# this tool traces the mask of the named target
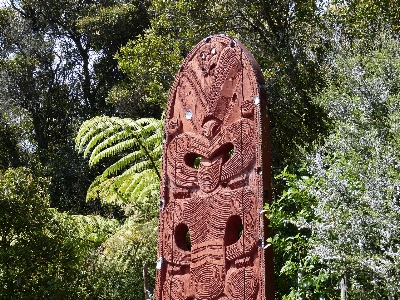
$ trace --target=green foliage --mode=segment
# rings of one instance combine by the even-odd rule
[[[88,222],[78,222],[66,214],[59,214],[56,210],[49,208],[49,197],[47,191],[48,182],[42,178],[35,179],[26,168],[10,169],[0,173],[0,239],[0,291],[1,299],[30,299],[34,298],[49,299],[63,298],[65,294],[82,299],[85,295],[85,287],[83,283],[85,271],[84,267],[85,258],[93,247],[93,244],[101,244],[107,235],[104,228],[99,228],[95,231],[95,226],[88,226]],[[97,232],[96,238],[86,236],[87,232]],[[85,227],[85,235],[77,229]],[[113,226],[108,226],[107,231]]]
[[[154,119],[142,119],[136,120],[106,117],[97,117],[83,123],[76,138],[76,147],[79,152],[83,152],[86,158],[90,153],[89,164],[92,166],[110,158],[115,159],[92,184],[88,191],[87,200],[99,198],[103,203],[110,203],[122,206],[127,218],[114,234],[110,237],[90,256],[91,272],[89,283],[91,287],[91,295],[97,299],[135,299],[143,297],[143,287],[142,268],[143,264],[154,268],[156,254],[157,232],[157,218],[162,148],[162,121]],[[154,287],[154,277],[151,273],[149,280]]]
[[[270,221],[273,236],[266,241],[274,247],[274,257],[277,276],[276,281],[276,295],[278,299],[327,299],[335,294],[335,290],[337,283],[337,278],[331,274],[331,270],[312,255],[310,255],[310,244],[312,233],[311,229],[300,225],[315,219],[315,214],[313,208],[317,203],[316,199],[310,195],[309,190],[311,186],[315,186],[315,179],[309,176],[307,171],[303,166],[297,170],[291,172],[286,167],[282,173],[276,176],[276,179],[284,182],[285,189],[282,194],[273,201],[271,205],[267,204],[265,207],[266,215]]]
[[[0,105],[0,128],[0,170],[4,170],[10,167],[18,167],[22,165],[27,165],[32,156],[30,153],[30,147],[33,147],[29,140],[32,127],[29,118],[24,114],[15,110],[15,109],[8,107],[7,102],[3,102]]]
[[[180,54],[178,41],[173,41],[167,42],[160,36],[152,34],[147,34],[145,38],[141,36],[138,40],[129,42],[126,46],[122,47],[117,57],[119,61],[118,67],[127,75],[129,80],[134,84],[130,89],[134,89],[134,96],[149,103],[153,103],[164,108],[167,101],[168,93],[178,69],[183,60]],[[110,97],[115,97],[116,90],[111,93]],[[146,64],[143,63],[143,58],[146,58]]]
[[[364,40],[366,46],[368,47],[368,40],[372,40],[384,30],[384,31],[388,30],[394,33],[398,34],[400,29],[398,6],[400,1],[358,0],[345,1],[343,0],[330,1],[329,9],[337,23],[343,25],[341,27],[342,33],[347,39],[357,41]]]
[[[149,3],[146,1],[118,1],[108,0],[101,3],[92,3],[88,7],[88,13],[83,15],[77,20],[77,24],[83,34],[87,35],[93,49],[97,51],[101,50],[107,53],[107,55],[113,56],[119,51],[120,47],[125,45],[127,41],[141,34],[149,25],[149,13],[148,9]],[[111,63],[109,60],[107,64]]]
[[[127,220],[123,226],[99,248],[92,255],[90,259],[91,267],[91,273],[88,284],[91,286],[91,294],[94,299],[143,299],[143,285],[142,268],[145,263],[151,270],[155,270],[155,263],[157,239],[158,234],[157,227],[157,218],[146,222],[131,219]],[[149,284],[154,287],[155,285],[153,271],[149,278]]]
[[[49,220],[49,215],[45,212],[49,205],[49,199],[46,191],[47,187],[47,183],[42,177],[35,181],[26,169],[10,169],[0,173],[1,187],[0,193],[1,205],[0,227],[1,233],[1,242],[6,247],[10,247],[10,243],[17,244],[23,244],[20,239],[25,238],[23,233],[27,231],[31,234],[37,231],[42,231],[45,223]]]
[[[397,127],[400,123],[399,104],[400,55],[398,42],[383,34],[368,46],[372,50],[365,51],[365,41],[361,41],[350,48],[344,47],[335,60],[334,74],[328,86],[316,100],[332,120],[332,133],[311,153],[304,170],[309,175],[300,177],[284,171],[280,176],[286,181],[286,191],[267,209],[275,235],[271,241],[279,258],[285,259],[279,279],[287,277],[292,284],[287,299],[302,297],[309,299],[337,298],[340,292],[338,288],[340,280],[345,277],[347,281],[347,295],[352,299],[381,299],[398,296],[400,292],[398,285],[399,268],[398,251],[400,220],[398,199],[399,183],[399,143]]]
[[[141,119],[137,120],[103,117],[97,117],[83,123],[76,139],[76,145],[79,152],[84,151],[85,158],[91,152],[89,162],[90,166],[96,165],[103,159],[116,156],[118,160],[105,169],[103,173],[97,177],[88,190],[87,199],[93,199],[100,198],[102,202],[122,205],[131,204],[141,201],[145,202],[149,199],[155,200],[159,194],[159,186],[162,151],[162,121],[154,119]]]
[[[312,251],[339,276],[346,275],[350,285],[348,293],[353,297],[381,298],[399,295],[398,274],[400,263],[398,259],[398,240],[400,224],[398,197],[399,183],[399,147],[398,132],[400,100],[399,96],[400,62],[399,43],[383,33],[370,46],[370,50],[362,53],[358,46],[364,47],[362,42],[344,51],[336,60],[336,76],[328,87],[317,100],[323,106],[334,121],[335,129],[313,156],[310,168],[318,184],[310,190],[310,194],[317,198],[318,202],[314,209],[316,217],[311,224],[315,233]]]

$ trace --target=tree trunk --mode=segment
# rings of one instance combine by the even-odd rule
[[[346,275],[343,275],[340,283],[341,295],[341,300],[346,300],[347,296],[347,280]]]

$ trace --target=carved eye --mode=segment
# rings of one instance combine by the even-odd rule
[[[202,156],[198,155],[200,154],[192,153],[187,153],[184,157],[184,161],[186,165],[192,168],[198,169],[200,165],[201,159],[202,161]]]
[[[187,120],[191,120],[192,118],[192,112],[188,110],[187,112],[186,110],[185,116]]]

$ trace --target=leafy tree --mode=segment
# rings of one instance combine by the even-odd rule
[[[156,255],[159,189],[162,149],[162,121],[148,118],[136,120],[111,117],[96,117],[83,123],[76,138],[76,148],[86,156],[90,154],[89,165],[93,166],[108,158],[113,158],[113,163],[104,170],[103,174],[99,175],[88,189],[87,200],[99,199],[103,203],[109,203],[121,206],[124,211],[124,223],[98,250],[91,255],[92,271],[89,282],[92,287],[91,294],[98,299],[132,299],[143,298],[143,285],[142,270],[143,264],[154,268]],[[149,277],[150,284],[154,284],[154,272]]]
[[[316,151],[312,158],[311,170],[318,183],[310,190],[310,194],[319,201],[314,210],[316,217],[313,221],[314,241],[311,253],[317,256],[340,276],[346,276],[351,285],[347,292],[354,297],[380,298],[399,295],[398,274],[399,265],[398,254],[399,205],[398,201],[399,179],[399,144],[397,127],[399,123],[399,98],[400,58],[397,41],[384,34],[371,46],[372,50],[361,55],[357,44],[353,49],[348,49],[336,60],[337,66],[336,77],[318,100],[334,121],[335,129],[326,140],[324,145]]]
[[[157,239],[158,234],[156,217],[146,222],[140,219],[129,218],[117,232],[103,243],[101,247],[91,255],[89,261],[91,265],[88,280],[90,299],[144,299],[143,276],[142,269],[143,265],[147,265],[151,270],[155,270],[155,263]],[[155,287],[155,271],[149,272],[149,285]]]
[[[24,130],[26,123],[22,118],[15,120],[12,119],[12,113],[8,110],[8,114],[3,112],[0,116],[0,169],[6,169],[9,167],[18,167],[26,163],[26,156],[29,156],[27,147],[25,147],[29,145],[24,145],[23,137],[27,137],[26,131]]]
[[[333,0],[326,3],[330,14],[336,24],[337,28],[341,35],[341,39],[345,39],[349,42],[364,40],[364,46],[368,48],[368,41],[372,40],[384,30],[385,31],[389,30],[390,32],[398,34],[400,29],[399,25],[399,13],[397,9],[399,3],[397,0],[393,1],[361,0],[352,0],[348,1],[338,0]]]
[[[0,174],[0,182],[2,187],[0,194],[0,299],[29,299],[36,298],[49,299],[72,298],[86,299],[90,294],[89,278],[92,274],[88,258],[105,240],[119,228],[119,221],[108,219],[97,216],[73,216],[63,213],[58,213],[55,209],[51,209],[47,187],[48,182],[42,178],[35,179],[26,168],[18,168],[16,169],[8,169]]]
[[[113,212],[94,202],[88,204],[84,202],[85,192],[98,171],[96,168],[89,170],[83,159],[74,152],[73,140],[80,123],[88,118],[106,113],[112,115],[117,113],[111,104],[106,103],[105,98],[112,86],[123,79],[123,73],[117,69],[117,61],[113,58],[119,48],[131,39],[142,33],[149,23],[148,3],[141,1],[62,1],[47,1],[26,0],[22,1],[9,1],[9,6],[1,10],[0,23],[0,52],[1,102],[8,105],[2,117],[5,123],[16,118],[22,118],[26,124],[24,138],[14,138],[9,132],[9,126],[4,125],[2,130],[8,137],[0,148],[12,153],[13,159],[6,154],[3,163],[11,166],[28,165],[40,176],[51,177],[50,190],[52,206],[76,212],[97,212],[108,214]],[[24,150],[21,144],[29,146]]]
[[[278,299],[328,299],[335,298],[337,288],[340,278],[324,263],[314,256],[310,254],[310,247],[313,231],[309,226],[304,226],[304,223],[313,222],[316,217],[313,208],[318,203],[316,198],[310,195],[309,188],[316,185],[315,178],[310,176],[305,165],[293,174],[286,167],[277,177],[278,180],[283,180],[285,184],[285,188],[282,193],[272,203],[265,206],[266,215],[270,221],[270,226],[274,235],[267,240],[267,247],[272,245],[274,249],[274,254],[275,266],[280,268],[275,270],[276,274],[275,283],[278,287],[276,294]]]
[[[0,174],[1,187],[0,192],[0,203],[1,207],[0,222],[1,243],[0,266],[0,279],[1,295],[6,298],[10,298],[19,295],[23,296],[35,291],[35,285],[45,279],[42,273],[55,258],[57,254],[53,251],[57,246],[47,249],[50,244],[46,235],[45,231],[50,229],[51,217],[47,210],[49,203],[49,199],[45,189],[45,181],[42,179],[36,181],[23,169],[10,169],[5,172]],[[28,280],[31,276],[32,280]]]
[[[303,251],[298,258],[293,259],[290,254],[281,272],[289,276],[294,283],[296,274],[300,274],[297,284],[293,285],[289,298],[305,297],[311,299],[320,297],[329,298],[338,298],[341,292],[352,298],[382,299],[400,296],[399,284],[398,233],[400,219],[398,198],[399,182],[399,139],[397,127],[399,123],[399,86],[400,66],[398,41],[385,34],[369,45],[371,51],[365,52],[365,42],[361,41],[349,48],[343,48],[335,59],[334,75],[328,86],[316,100],[331,118],[333,127],[331,134],[324,141],[309,157],[306,169],[312,176],[300,178],[287,173],[281,175],[288,180],[288,189],[278,201],[268,208],[274,228],[278,233],[271,241],[279,252],[280,246],[290,250],[293,246]],[[282,226],[291,226],[290,232]]]

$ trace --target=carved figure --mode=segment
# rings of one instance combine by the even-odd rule
[[[240,300],[273,299],[272,276],[272,256],[270,252],[264,257],[264,217],[260,212],[270,192],[269,126],[263,81],[258,65],[243,45],[224,35],[210,36],[198,44],[186,58],[177,76],[169,97],[165,126],[159,232],[156,293],[156,299],[186,300],[190,299],[207,300],[221,299]]]

